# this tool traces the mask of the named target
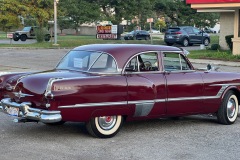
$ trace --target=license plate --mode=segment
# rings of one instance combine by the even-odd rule
[[[174,38],[172,36],[168,36],[168,38]]]
[[[7,109],[7,113],[12,116],[18,116],[19,114],[19,109],[17,108],[12,107],[8,107]]]

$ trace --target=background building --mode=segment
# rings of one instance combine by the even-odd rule
[[[233,45],[233,54],[240,54],[240,0],[187,0],[186,3],[191,4],[191,8],[195,9],[199,12],[219,12],[220,14],[220,25],[221,23],[219,42],[220,46],[224,49],[228,49],[228,47],[225,40],[225,36],[228,35],[234,35],[234,38],[232,39]]]

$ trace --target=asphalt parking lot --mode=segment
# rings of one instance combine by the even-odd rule
[[[115,137],[108,139],[100,139],[91,137],[86,131],[83,124],[68,122],[60,126],[51,126],[40,123],[15,123],[11,120],[15,119],[0,112],[0,150],[1,160],[12,160],[16,159],[20,160],[27,159],[37,160],[41,159],[78,160],[108,160],[112,159],[119,160],[203,160],[217,160],[221,159],[228,160],[239,159],[240,155],[239,149],[240,147],[240,118],[232,125],[221,125],[217,123],[216,118],[209,115],[188,116],[177,119],[159,119],[131,122],[126,122],[121,130]],[[52,69],[69,49],[0,49],[0,72],[15,72],[36,71]],[[240,72],[240,67],[219,65],[222,71],[227,71]],[[197,62],[194,63],[194,67],[201,68],[205,67],[207,63],[217,63],[213,61]]]

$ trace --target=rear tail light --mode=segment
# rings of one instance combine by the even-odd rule
[[[179,32],[175,32],[175,34],[182,34],[182,32],[178,31]]]

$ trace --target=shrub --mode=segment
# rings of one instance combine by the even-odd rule
[[[47,30],[43,28],[40,28],[36,30],[35,35],[36,33],[36,38],[37,42],[43,42],[45,39],[45,35],[47,34]]]
[[[220,49],[220,45],[218,44],[212,44],[210,49],[213,50],[219,50]]]
[[[227,35],[226,37],[225,35],[225,39],[227,44],[231,51],[232,51],[233,47],[232,38],[235,36],[231,35]]]

